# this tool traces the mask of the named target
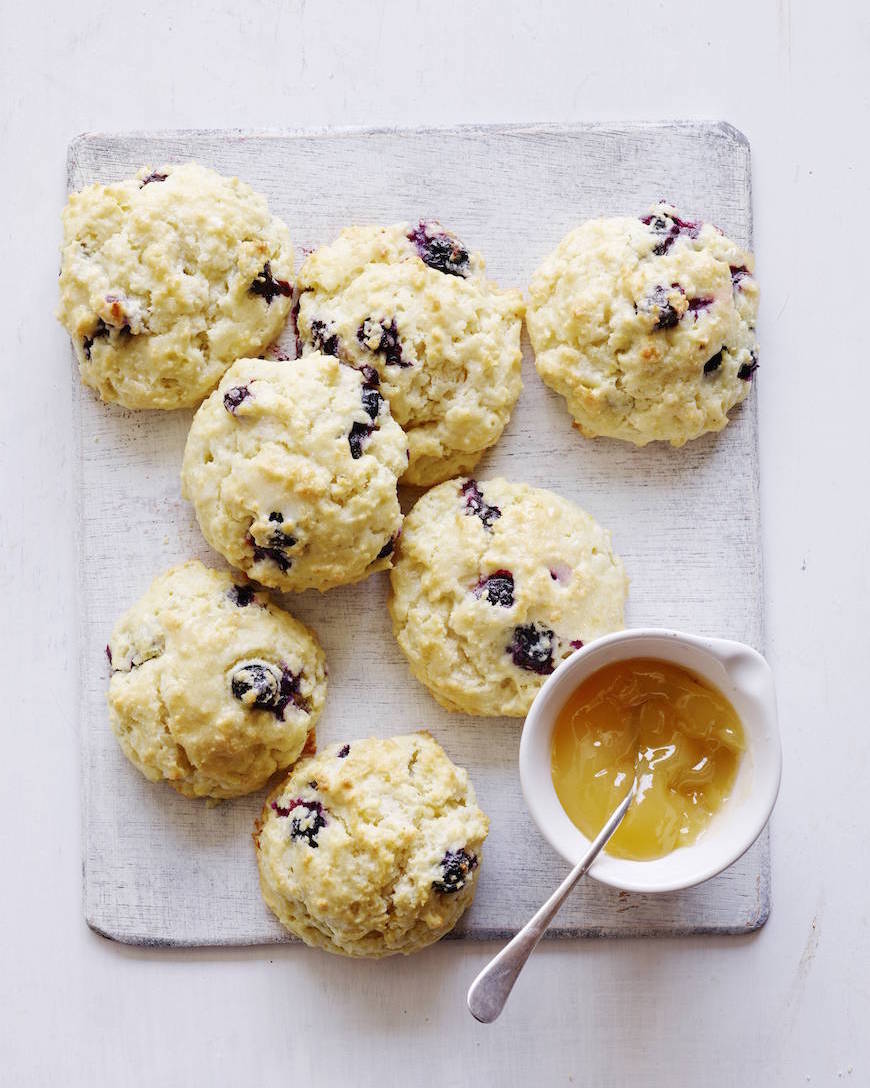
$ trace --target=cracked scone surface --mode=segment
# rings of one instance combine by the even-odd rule
[[[520,336],[523,304],[520,292],[500,289],[485,277],[483,260],[437,224],[351,227],[305,260],[299,275],[298,333],[302,351],[318,350],[342,357],[356,366],[374,368],[396,419],[408,436],[410,457],[403,483],[426,486],[472,469],[486,449],[498,442],[521,390]]]
[[[228,178],[193,163],[142,169],[136,177],[108,185],[95,184],[71,195],[63,213],[64,234],[58,317],[72,338],[83,381],[97,391],[103,400],[134,409],[171,409],[198,404],[236,358],[258,354],[279,335],[291,308],[293,251],[287,226],[270,214],[265,199],[236,178]]]
[[[163,780],[188,797],[231,798],[261,788],[275,771],[290,766],[301,754],[321,712],[326,694],[326,666],[323,652],[314,633],[239,577],[190,561],[157,577],[143,597],[119,619],[108,646],[112,671],[108,695],[111,725],[127,758],[151,781]]]
[[[283,590],[326,589],[355,581],[390,566],[393,545],[402,523],[396,484],[407,463],[407,442],[374,381],[335,358],[315,353],[295,361],[246,359],[236,362],[194,416],[185,449],[182,472],[183,494],[193,502],[205,539],[232,564],[265,585]]]
[[[545,679],[565,657],[585,643],[622,627],[628,585],[622,562],[611,550],[610,535],[580,508],[549,491],[499,479],[481,482],[461,479],[446,482],[425,494],[406,517],[391,577],[390,609],[395,635],[413,673],[446,709],[484,716],[524,716]]]
[[[758,359],[755,332],[759,294],[752,256],[711,225],[682,220],[671,205],[659,204],[647,217],[591,219],[567,235],[536,271],[531,281],[527,323],[541,379],[564,397],[580,431],[587,437],[608,436],[641,445],[659,439],[678,446],[707,432],[721,430],[728,422],[728,412],[748,395]]]
[[[300,762],[268,799],[254,833],[262,892],[266,903],[285,927],[308,944],[347,956],[372,957],[415,952],[449,933],[473,899],[489,820],[479,808],[466,770],[456,767],[428,732],[384,738],[370,738],[332,746]]]

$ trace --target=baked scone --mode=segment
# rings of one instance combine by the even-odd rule
[[[727,426],[729,410],[746,397],[759,360],[755,334],[759,294],[752,256],[711,225],[684,221],[670,205],[661,203],[645,218],[609,218],[590,220],[568,234],[537,270],[531,280],[527,324],[541,379],[564,397],[579,430],[588,437],[609,436],[642,446],[655,439],[677,445]]]
[[[552,492],[498,479],[482,482],[463,478],[444,483],[424,494],[406,517],[391,576],[390,608],[395,635],[414,675],[446,709],[484,716],[524,716],[545,679],[565,657],[583,644],[622,627],[627,584],[622,561],[612,553],[609,535],[587,513]]]
[[[326,658],[314,633],[240,578],[191,560],[162,574],[116,624],[107,648],[112,671],[108,694],[111,725],[127,758],[151,781],[163,780],[188,797],[232,798],[261,788],[275,771],[292,765],[311,739],[326,696]]]
[[[293,250],[287,226],[269,213],[265,199],[236,178],[227,178],[194,163],[142,169],[136,177],[108,185],[95,184],[71,195],[63,214],[64,235],[58,317],[71,336],[84,382],[95,389],[103,400],[134,409],[171,409],[198,404],[236,358],[258,354],[280,334],[292,305]]]
[[[205,539],[232,564],[265,585],[283,590],[327,589],[360,580],[372,572],[387,568],[402,519],[396,484],[407,463],[407,442],[378,388],[376,371],[366,375],[332,357],[315,353],[295,361],[247,359],[236,362],[194,416],[183,457],[182,493],[193,502]]]
[[[409,436],[410,458],[402,483],[426,486],[470,470],[502,434],[521,389],[520,335],[523,304],[519,291],[501,290],[484,276],[484,261],[436,223],[386,226],[349,227],[333,242],[306,258],[299,275],[298,334],[302,351],[316,350],[340,357],[356,366],[373,368],[379,375],[381,392],[389,399],[393,416]]]
[[[449,933],[473,899],[489,822],[478,806],[466,771],[455,766],[428,732],[387,738],[370,738],[332,746],[298,763],[287,779],[268,799],[254,833],[263,899],[283,925],[308,944],[347,956],[376,958],[396,953],[413,953]]]

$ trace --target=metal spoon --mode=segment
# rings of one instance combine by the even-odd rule
[[[580,878],[584,876],[596,858],[620,825],[638,791],[637,769],[634,780],[628,793],[609,818],[587,852],[555,892],[506,946],[490,962],[480,973],[471,985],[467,995],[467,1004],[470,1012],[481,1023],[491,1023],[499,1016],[522,969],[566,898]]]

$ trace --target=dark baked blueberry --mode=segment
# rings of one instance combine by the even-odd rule
[[[295,674],[282,662],[277,664],[259,661],[242,662],[234,671],[231,678],[231,693],[247,707],[271,711],[277,719],[283,720],[286,707],[290,704],[306,712],[310,712],[310,701],[300,693],[301,674]]]
[[[337,753],[337,757],[342,759],[347,757],[350,751],[350,744],[345,744],[339,749]]]
[[[527,625],[521,625],[514,628],[512,641],[506,648],[516,666],[543,675],[547,675],[553,672],[555,666],[553,654],[556,638],[554,631],[540,624],[534,623]]]
[[[697,237],[702,224],[686,221],[673,214],[665,212],[660,212],[641,218],[641,222],[650,227],[651,230],[659,239],[653,249],[654,255],[665,255],[679,236],[684,235],[692,238]]]
[[[757,370],[759,366],[756,353],[753,351],[751,354],[750,362],[742,364],[738,371],[738,378],[745,381],[750,381]]]
[[[403,356],[401,343],[395,318],[391,319],[389,323],[369,318],[360,325],[357,331],[357,339],[366,348],[376,354],[383,356],[386,365],[393,365],[405,368],[413,365],[411,361],[406,361]],[[377,338],[376,346],[372,347],[372,343]]]
[[[270,531],[265,544],[260,543],[249,533],[249,540],[252,545],[255,562],[267,559],[272,560],[283,573],[290,569],[292,562],[286,553],[297,543],[297,539],[289,533],[279,527],[283,522],[283,515],[279,512],[274,511],[269,514],[268,520],[274,527]]]
[[[476,597],[485,597],[491,606],[512,607],[514,603],[514,578],[510,571],[502,569],[497,571],[485,578],[480,580],[474,591]]]
[[[373,421],[375,420],[380,412],[384,400],[376,388],[364,384],[361,395],[362,403],[364,409]]]
[[[675,307],[671,301],[671,296],[674,290],[678,291],[680,295],[685,294],[679,284],[672,284],[670,289],[663,286],[656,286],[650,295],[641,303],[639,308],[646,313],[655,313],[656,320],[652,331],[662,330],[674,327],[679,323],[682,315]]]
[[[225,409],[231,414],[235,414],[236,410],[246,399],[252,395],[248,386],[244,385],[231,388],[224,394],[223,401]]]
[[[383,559],[393,553],[396,537],[391,537],[384,545],[376,556],[376,559]]]
[[[323,354],[339,358],[340,350],[340,340],[338,334],[334,331],[334,327],[319,319],[311,321],[311,340],[314,347]]]
[[[714,300],[712,297],[697,297],[688,299],[688,311],[694,314],[696,314],[708,308],[713,304]]]
[[[162,182],[166,180],[169,174],[164,174],[157,172],[153,172],[142,180],[140,187],[141,188],[149,184]]]
[[[463,244],[455,237],[443,231],[431,233],[425,222],[421,221],[408,235],[409,240],[413,243],[421,259],[430,267],[445,274],[466,278],[470,273],[470,256]]]
[[[254,589],[249,585],[238,585],[234,584],[227,590],[227,596],[232,603],[239,607],[247,607],[254,601]]]
[[[249,288],[249,292],[262,297],[269,306],[272,300],[279,295],[286,297],[291,297],[292,289],[288,281],[275,279],[272,274],[269,261],[264,264],[263,270],[252,283]]]
[[[722,362],[723,352],[721,349],[717,353],[710,358],[704,365],[703,370],[705,374],[710,374],[718,370]]]
[[[447,851],[440,864],[442,874],[440,880],[433,881],[432,887],[437,892],[444,894],[452,894],[460,891],[466,884],[472,871],[478,866],[477,856],[468,852],[462,848],[456,851]]]
[[[297,798],[290,801],[286,806],[282,806],[275,802],[270,803],[272,808],[280,817],[288,817],[295,812],[290,824],[289,835],[292,840],[304,839],[310,848],[318,848],[317,836],[320,830],[327,825],[322,803],[318,801],[310,801]]]
[[[94,330],[90,335],[83,338],[83,351],[86,359],[90,360],[91,356],[91,349],[95,340],[108,337],[110,333],[110,329],[106,322],[101,318],[99,318]]]
[[[362,456],[364,443],[376,428],[356,421],[352,425],[351,430],[348,436],[348,441],[353,459],[358,459]]]
[[[465,514],[478,516],[487,530],[492,531],[493,522],[501,516],[501,510],[497,507],[486,503],[475,479],[469,479],[461,486],[460,493],[465,499]]]
[[[378,372],[374,367],[367,365],[362,365],[359,369],[364,379],[364,383],[368,386],[376,387],[380,385],[380,376]]]
[[[234,697],[249,708],[275,710],[281,698],[282,674],[281,668],[269,663],[253,661],[244,663],[235,669],[231,678],[231,690]]]
[[[729,266],[733,288],[739,289],[741,281],[746,277],[750,277],[752,275],[745,266]]]

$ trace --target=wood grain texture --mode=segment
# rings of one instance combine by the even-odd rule
[[[128,176],[142,165],[191,159],[242,178],[267,195],[273,210],[288,222],[296,247],[314,248],[351,223],[439,218],[486,257],[489,272],[504,286],[525,287],[536,265],[579,220],[602,214],[642,214],[657,198],[668,197],[690,216],[712,220],[743,244],[751,245],[750,150],[742,134],[725,124],[671,124],[471,127],[450,129],[255,133],[227,131],[81,136],[69,146],[69,189]],[[92,928],[119,941],[149,945],[247,945],[288,939],[261,902],[250,833],[263,794],[210,808],[148,783],[125,761],[109,729],[104,696],[109,675],[104,647],[117,616],[168,566],[194,556],[222,567],[201,537],[191,509],[181,498],[178,472],[191,413],[134,413],[100,404],[80,383],[73,364],[72,389],[79,445],[77,471],[85,915]],[[609,528],[631,578],[628,625],[663,625],[739,639],[763,649],[761,549],[755,397],[736,410],[727,430],[677,450],[580,439],[560,400],[539,381],[524,337],[524,390],[504,438],[479,466],[478,477],[499,474],[553,489],[577,502]],[[317,629],[328,655],[331,692],[317,733],[321,743],[427,727],[472,774],[482,806],[493,821],[476,901],[454,936],[500,938],[521,925],[567,870],[533,826],[522,802],[516,766],[520,722],[449,715],[412,679],[392,636],[385,606],[387,577],[379,574],[361,585],[285,599],[288,608]],[[745,932],[763,925],[769,910],[768,832],[728,872],[698,888],[657,897],[618,893],[587,879],[564,907],[552,936],[623,936]]]

